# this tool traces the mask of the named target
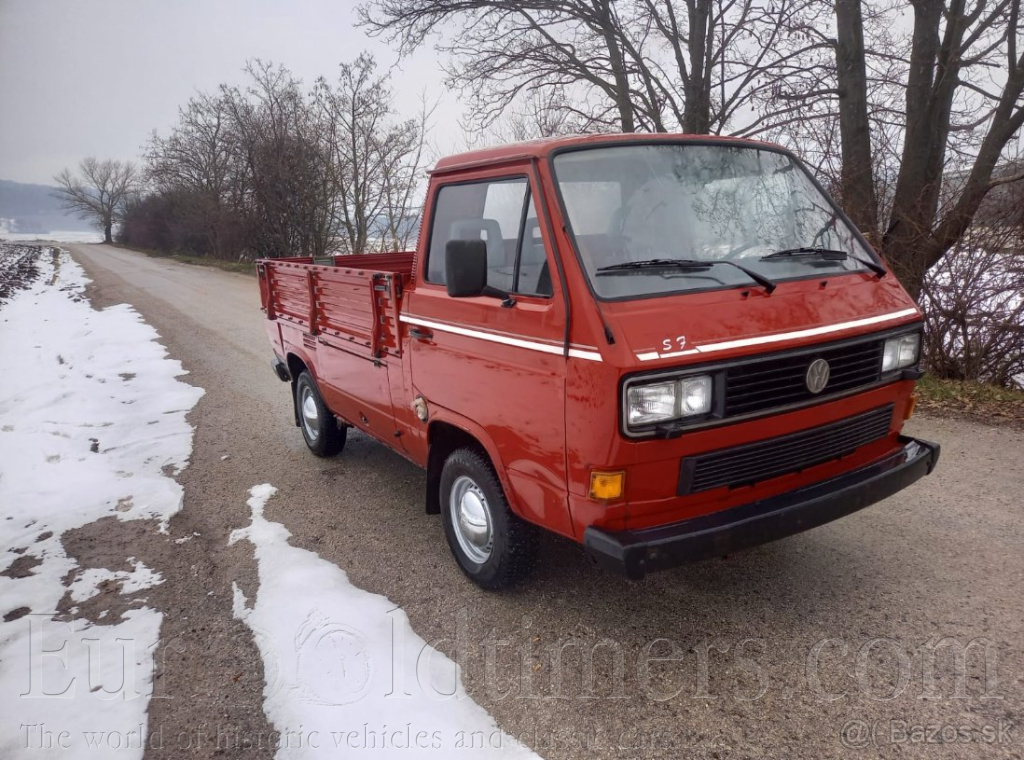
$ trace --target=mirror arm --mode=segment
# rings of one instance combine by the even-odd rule
[[[498,298],[502,299],[502,307],[507,308],[511,308],[515,306],[517,302],[509,292],[490,286],[485,286],[481,292],[481,295]]]

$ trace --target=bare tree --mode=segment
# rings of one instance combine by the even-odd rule
[[[925,351],[929,370],[945,378],[980,380],[1005,387],[1024,387],[1024,212],[1024,188],[1019,184],[1003,184],[986,198],[973,225],[947,256],[928,272],[922,290],[921,304],[926,316]],[[1000,177],[1012,176],[1015,166],[998,173]]]
[[[549,90],[533,92],[520,103],[513,106],[486,130],[466,130],[468,141],[466,147],[470,149],[493,145],[575,134],[587,131],[595,132],[594,125],[565,110],[566,96],[560,88],[553,88]]]
[[[232,125],[225,100],[221,97],[202,94],[193,98],[180,110],[178,123],[165,138],[154,133],[145,149],[146,174],[155,191],[175,200],[173,207],[181,225],[193,239],[195,246],[190,252],[222,258],[234,258],[244,246],[245,193],[245,170],[238,160],[238,151],[233,149]]]
[[[254,252],[264,256],[324,255],[331,242],[331,189],[325,168],[328,161],[318,142],[315,125],[301,83],[284,67],[255,59],[245,67],[251,83],[245,88],[222,86],[220,96],[230,123],[230,149],[243,174]]]
[[[406,122],[406,140],[403,150],[394,152],[390,161],[385,162],[382,172],[383,176],[382,186],[386,201],[386,209],[384,217],[385,227],[381,239],[381,250],[406,251],[414,247],[422,219],[420,211],[422,204],[420,200],[423,187],[422,170],[428,159],[426,139],[432,115],[437,105],[436,101],[431,105],[423,96],[419,114],[415,121]]]
[[[65,209],[92,223],[104,232],[104,243],[112,243],[112,227],[119,219],[125,204],[137,187],[138,177],[133,163],[114,160],[99,160],[94,157],[87,157],[80,162],[78,174],[72,174],[67,168],[54,178],[58,185],[57,194]]]
[[[146,149],[147,175],[155,192],[133,207],[128,237],[138,244],[205,255],[237,257],[303,255],[318,257],[337,251],[362,252],[408,248],[415,231],[427,126],[432,110],[425,103],[417,119],[400,120],[395,113],[388,74],[378,75],[373,57],[365,54],[342,66],[334,84],[320,78],[309,92],[286,68],[257,60],[247,64],[248,83],[241,87],[222,86],[216,95],[198,95],[179,111],[179,122],[166,137],[153,135]]]
[[[836,80],[839,97],[839,124],[841,155],[840,197],[847,213],[856,226],[873,237],[878,225],[877,219],[878,209],[873,174],[865,44],[860,0],[835,0],[835,8],[837,35],[835,48]]]
[[[888,0],[858,3],[834,0],[834,24],[800,25],[802,32],[824,44],[811,56],[804,56],[792,72],[779,72],[769,98],[763,103],[760,133],[808,151],[842,159],[830,168],[845,205],[863,231],[870,234],[911,294],[918,297],[926,274],[967,232],[986,195],[995,187],[1024,177],[993,175],[1024,127],[1024,37],[1019,0],[916,0],[912,3],[913,29],[901,33],[900,14],[905,6]],[[796,106],[797,114],[779,119],[778,112]]]
[[[901,171],[895,188],[891,218],[882,242],[884,251],[901,279],[916,296],[927,272],[964,236],[987,193],[998,185],[1024,176],[993,180],[993,173],[1010,140],[1024,127],[1024,51],[1017,48],[1024,40],[1019,0],[1005,0],[992,4],[978,0],[968,9],[966,0],[919,0],[914,5],[914,29],[906,91],[907,118]],[[966,169],[966,179],[955,198],[939,211],[952,134],[957,134],[958,163]],[[975,148],[964,137],[968,131],[979,128],[985,130]],[[991,87],[993,70],[1006,78],[1001,86]],[[983,77],[969,69],[987,69]]]
[[[441,35],[438,48],[449,56],[449,82],[471,97],[470,120],[483,128],[523,99],[555,90],[562,95],[556,107],[587,130],[723,132],[737,120],[753,116],[748,106],[767,82],[763,74],[801,56],[804,51],[796,38],[789,39],[789,16],[821,4],[806,0],[689,0],[678,12],[674,0],[526,0],[372,0],[359,8],[361,23],[372,32],[397,41],[405,53],[421,45],[434,31]]]
[[[414,198],[424,155],[426,126],[432,110],[424,103],[418,120],[398,121],[395,117],[389,76],[376,74],[376,63],[371,55],[363,53],[352,62],[340,64],[338,79],[333,85],[322,79],[318,81],[314,93],[319,139],[330,160],[328,169],[334,197],[333,213],[342,250],[353,253],[406,248],[413,229]]]

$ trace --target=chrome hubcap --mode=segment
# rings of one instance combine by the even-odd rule
[[[315,441],[319,435],[319,423],[317,406],[313,394],[312,389],[307,386],[302,389],[301,401],[300,405],[303,427],[307,436],[311,441]]]
[[[479,486],[469,476],[460,476],[455,481],[451,490],[449,507],[456,537],[461,549],[470,559],[478,564],[482,564],[489,558],[492,549],[493,533],[490,509],[485,496]]]

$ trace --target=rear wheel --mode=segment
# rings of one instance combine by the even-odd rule
[[[347,427],[340,424],[324,402],[312,377],[308,371],[304,370],[299,374],[295,384],[295,401],[300,427],[307,446],[311,452],[320,457],[329,457],[340,453],[344,447],[347,436]]]
[[[470,449],[459,449],[450,454],[443,467],[440,482],[440,499],[443,525],[449,546],[463,572],[478,585],[486,589],[495,590],[509,587],[525,576],[531,568],[536,540],[536,528],[511,512],[497,477],[490,463],[484,456]]]

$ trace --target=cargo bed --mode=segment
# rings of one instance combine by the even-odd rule
[[[368,358],[380,358],[385,355],[399,356],[398,318],[403,290],[410,282],[414,253],[399,253],[335,256],[333,266],[306,257],[263,260],[257,264],[263,308],[269,319],[277,319],[296,324],[308,335],[317,336],[334,346]]]

